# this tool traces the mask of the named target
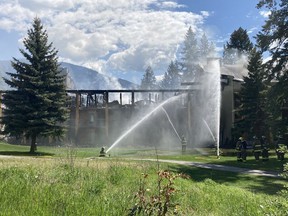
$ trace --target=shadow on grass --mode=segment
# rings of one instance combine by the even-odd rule
[[[249,175],[245,175],[238,173],[222,171],[193,167],[178,165],[173,166],[169,166],[169,169],[175,172],[185,174],[191,177],[192,181],[201,182],[208,178],[220,184],[224,184],[230,186],[236,185],[242,188],[248,189],[250,191],[254,193],[262,193],[272,195],[276,194],[283,189],[284,189],[285,179],[281,179],[281,180],[273,178],[261,176]]]
[[[21,151],[0,151],[0,155],[11,156],[53,156],[56,154],[44,152],[37,152],[33,153]]]
[[[219,160],[212,163],[222,165],[232,166],[244,168],[253,169],[265,170],[279,172],[283,172],[283,165],[288,162],[288,160],[286,159],[282,161],[277,160],[276,157],[270,157],[269,161],[263,161],[261,160],[257,161],[252,157],[248,157],[246,162],[247,163],[237,162],[235,158],[235,161],[223,161]]]

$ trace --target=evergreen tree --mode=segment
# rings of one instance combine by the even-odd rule
[[[141,89],[148,89],[146,90],[156,89],[157,85],[156,84],[156,78],[152,69],[151,66],[148,66],[146,70],[145,71],[145,72],[141,81]]]
[[[1,123],[5,125],[4,133],[19,137],[24,136],[31,139],[30,153],[36,152],[36,141],[39,136],[48,136],[59,137],[63,135],[64,129],[61,123],[65,122],[68,116],[66,105],[65,76],[61,74],[57,60],[57,51],[52,47],[52,43],[48,43],[48,36],[46,30],[44,30],[39,17],[33,20],[32,28],[28,30],[28,35],[23,41],[25,49],[20,49],[21,54],[25,57],[26,61],[20,61],[13,57],[12,65],[17,73],[7,73],[12,79],[4,79],[6,83],[15,90],[4,93],[3,102],[5,106]]]
[[[174,63],[172,60],[168,67],[167,71],[165,72],[163,80],[161,82],[161,88],[166,89],[175,89],[179,87],[180,85],[180,77],[179,70],[177,64],[177,62]]]
[[[257,6],[258,9],[265,7],[271,12],[262,29],[257,35],[257,41],[258,45],[263,52],[268,52],[271,58],[264,65],[268,75],[271,80],[273,79],[277,81],[274,85],[272,85],[268,95],[268,107],[271,112],[271,122],[271,129],[278,129],[274,132],[288,133],[288,118],[282,118],[281,107],[285,105],[287,108],[288,100],[288,30],[287,13],[288,9],[288,5],[287,0],[260,0]]]
[[[240,27],[232,33],[230,37],[230,41],[225,44],[227,45],[224,45],[223,60],[224,63],[227,64],[236,64],[238,60],[243,56],[241,55],[249,55],[250,50],[253,48],[253,44],[251,42],[247,33],[247,31]]]
[[[199,49],[200,58],[203,59],[210,58],[208,57],[213,57],[215,52],[215,47],[213,43],[209,41],[205,33],[204,33],[201,38],[200,40]]]
[[[182,68],[181,70],[183,74],[183,81],[194,81],[199,79],[201,69],[199,65],[199,61],[200,55],[199,48],[197,42],[196,34],[193,32],[191,27],[190,26],[185,36],[185,37],[183,45],[183,49],[181,53],[182,54],[182,58],[180,63]]]
[[[267,115],[265,111],[265,103],[266,93],[267,87],[265,77],[265,72],[262,66],[262,56],[260,52],[253,48],[249,56],[248,64],[247,68],[248,70],[248,76],[244,77],[244,81],[240,92],[241,104],[240,115],[242,118],[238,125],[238,129],[241,131],[250,131],[251,134],[260,137],[263,135],[268,135],[268,128],[266,123]]]

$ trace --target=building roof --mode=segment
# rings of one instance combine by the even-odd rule
[[[248,71],[245,64],[228,65],[223,65],[225,64],[221,65],[221,75],[226,75],[235,77],[232,79],[239,81],[243,81],[243,77],[248,75]]]

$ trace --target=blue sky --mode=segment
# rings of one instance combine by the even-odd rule
[[[266,13],[257,9],[256,6],[259,0],[192,0],[188,1],[182,0],[177,1],[181,4],[185,3],[188,7],[184,9],[195,13],[199,13],[199,11],[208,11],[209,15],[206,19],[204,24],[204,28],[208,31],[212,33],[214,41],[219,42],[218,45],[223,41],[227,42],[232,32],[240,27],[246,29],[249,34],[251,41],[255,42],[253,37],[261,30],[261,26],[264,24],[265,18]]]
[[[220,55],[224,44],[228,41],[231,33],[240,27],[247,30],[252,41],[255,35],[264,23],[266,12],[255,9],[259,0],[100,0],[0,0],[0,60],[11,60],[12,57],[21,58],[19,50],[22,46],[22,39],[27,35],[27,29],[31,27],[31,22],[35,16],[40,17],[48,33],[49,38],[53,43],[54,47],[59,50],[59,60],[85,66],[106,74],[116,74],[120,77],[132,81],[143,74],[149,64],[158,75],[164,72],[171,60],[175,59],[181,43],[189,26],[199,35],[205,33],[215,44]]]

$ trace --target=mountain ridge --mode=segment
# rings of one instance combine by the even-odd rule
[[[133,89],[137,88],[137,84],[131,82],[123,79],[105,75],[100,73],[97,71],[86,67],[65,62],[59,62],[60,66],[67,75],[67,80],[66,84],[67,86],[67,90],[100,90],[123,89]],[[3,78],[9,78],[11,77],[5,73],[8,72],[15,72],[14,68],[11,65],[11,61],[0,60],[0,90],[10,90],[11,88],[5,82]]]

